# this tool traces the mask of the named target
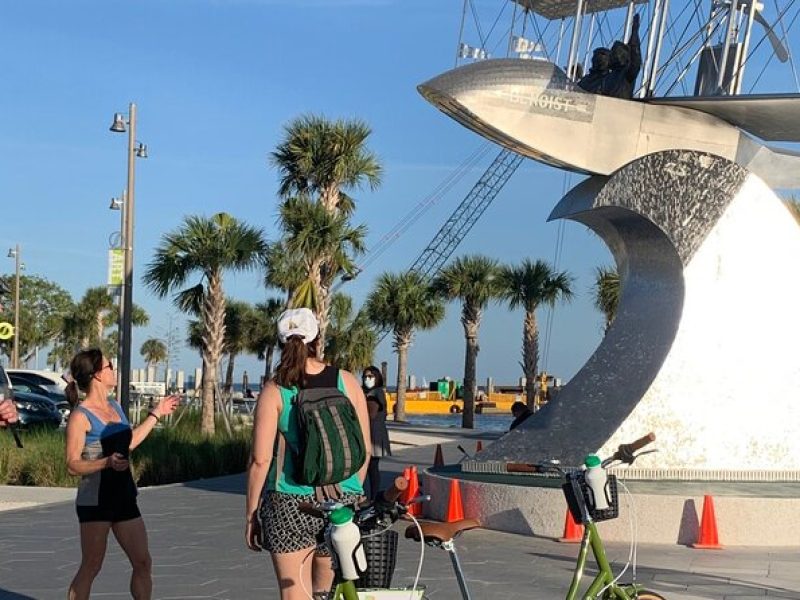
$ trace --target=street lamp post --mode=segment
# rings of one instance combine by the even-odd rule
[[[136,141],[136,105],[130,102],[127,122],[122,113],[116,113],[110,131],[121,133],[128,131],[127,177],[126,195],[124,200],[122,240],[124,253],[124,265],[123,288],[121,298],[121,313],[120,348],[118,369],[120,374],[118,395],[123,408],[127,412],[129,407],[132,336],[132,316],[134,221],[134,211],[135,161],[136,157],[147,158],[147,147]]]
[[[21,252],[20,245],[16,244],[14,249],[8,250],[8,258],[15,258],[15,288],[14,311],[14,330],[12,352],[11,363],[13,368],[19,368],[19,334],[20,298],[20,282]]]
[[[125,282],[124,277],[118,291],[119,304],[118,317],[118,331],[117,368],[117,390],[122,390],[122,370],[120,367],[122,360],[122,340],[123,334]],[[119,239],[117,247],[123,249],[123,254],[127,245],[125,239],[126,215],[126,203],[127,190],[123,190],[121,198],[112,198],[109,208],[109,210],[120,210],[120,222]]]

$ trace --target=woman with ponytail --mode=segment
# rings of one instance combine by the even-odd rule
[[[350,373],[327,365],[318,359],[319,327],[315,315],[307,308],[286,310],[278,320],[278,335],[282,354],[275,378],[266,385],[259,396],[254,414],[253,444],[248,472],[245,543],[254,551],[266,550],[270,553],[280,588],[280,600],[306,600],[311,592],[326,592],[330,590],[333,578],[330,557],[319,551],[314,557],[309,568],[301,569],[302,565],[317,549],[323,530],[323,521],[300,512],[297,504],[314,500],[314,488],[299,484],[295,481],[293,460],[273,460],[273,449],[280,446],[280,435],[285,440],[299,440],[293,400],[300,389],[338,388],[354,406],[367,451],[366,461],[360,471],[338,484],[342,494],[336,499],[344,504],[353,504],[363,496],[363,483],[369,461],[370,436],[369,419],[365,398],[357,379]]]
[[[150,600],[152,595],[151,564],[145,527],[136,501],[137,491],[129,465],[129,455],[148,435],[161,418],[173,413],[180,398],[173,396],[162,399],[139,426],[132,429],[121,406],[108,396],[118,383],[114,366],[98,349],[80,351],[72,360],[70,366],[71,381],[66,388],[67,397],[74,408],[69,419],[66,432],[66,463],[70,474],[81,476],[76,502],[76,509],[79,521],[82,557],[80,567],[69,588],[68,600],[85,600],[89,598],[92,584],[100,570],[105,556],[108,533],[112,532],[131,563],[133,570],[130,585],[131,595],[137,600]],[[79,390],[86,395],[79,402]]]

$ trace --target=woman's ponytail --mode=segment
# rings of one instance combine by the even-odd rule
[[[74,409],[77,404],[79,400],[78,391],[76,382],[73,380],[66,385],[65,394],[70,406]]]
[[[69,368],[71,379],[65,391],[68,400],[73,407],[77,405],[79,398],[78,389],[88,393],[93,376],[104,368],[104,359],[101,350],[97,349],[89,349],[78,352],[72,359]]]
[[[280,362],[276,370],[275,381],[281,387],[288,388],[296,386],[302,388],[305,383],[305,364],[309,354],[309,349],[300,336],[293,336],[288,338],[281,348],[281,355]]]

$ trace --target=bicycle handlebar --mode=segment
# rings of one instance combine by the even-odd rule
[[[628,444],[621,444],[616,452],[610,457],[603,462],[603,467],[615,461],[619,461],[632,464],[636,458],[636,452],[652,442],[656,439],[655,433],[651,432],[646,435]]]
[[[654,432],[651,432],[639,439],[629,444],[631,452],[635,452],[639,450],[650,443],[655,441],[656,437]]]
[[[365,506],[359,507],[353,507],[355,511],[354,519],[356,523],[382,518],[386,516],[392,516],[395,521],[397,514],[404,510],[404,506],[400,505],[398,501],[401,495],[408,487],[408,481],[402,477],[397,477],[389,488],[380,493],[377,499]],[[299,502],[298,507],[299,512],[318,518],[326,519],[330,512],[341,505],[334,501],[329,501],[324,503]]]
[[[403,477],[399,476],[394,479],[391,486],[382,492],[382,500],[389,503],[393,503],[397,502],[404,491],[408,488],[409,482]]]

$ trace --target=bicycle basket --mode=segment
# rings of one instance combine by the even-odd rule
[[[619,504],[617,479],[615,475],[608,475],[605,490],[609,508],[600,510],[594,508],[594,498],[592,490],[585,481],[585,475],[583,471],[567,474],[567,482],[562,487],[568,506],[573,518],[576,522],[585,522],[584,512],[595,522],[616,519],[619,515]]]
[[[362,543],[367,561],[367,570],[356,583],[356,588],[386,588],[390,587],[396,564],[397,550],[399,534],[395,531],[387,530],[377,535],[366,534],[362,539]]]

